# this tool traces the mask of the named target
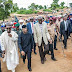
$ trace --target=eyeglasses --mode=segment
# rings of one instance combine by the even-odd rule
[[[6,29],[10,29],[12,28],[8,28]]]

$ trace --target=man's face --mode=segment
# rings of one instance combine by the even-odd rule
[[[64,20],[67,20],[67,16],[66,17],[65,15]]]
[[[19,26],[15,28],[18,30],[19,28]]]
[[[72,18],[72,15],[69,17]]]
[[[38,19],[39,24],[42,24],[42,19]]]
[[[27,33],[27,26],[26,28],[22,28],[22,31],[25,33]]]
[[[23,22],[20,22],[20,24],[23,24]]]
[[[8,27],[5,28],[7,29],[7,33],[11,33],[11,27],[6,26]]]
[[[47,21],[50,19],[46,18],[46,22]]]
[[[3,30],[1,31],[5,30],[5,27],[0,28]]]
[[[50,20],[50,24],[54,23],[52,22],[54,21]]]

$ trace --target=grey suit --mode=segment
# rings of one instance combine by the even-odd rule
[[[67,20],[66,24],[67,28],[67,30],[65,30],[65,24],[63,20],[60,24],[60,34],[64,36],[64,38],[63,42],[65,46],[64,45],[65,49],[67,45],[67,40],[69,33],[70,23],[71,22]]]

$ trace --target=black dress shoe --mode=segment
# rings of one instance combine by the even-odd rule
[[[37,55],[37,53],[35,52],[33,53]]]
[[[46,61],[46,57],[45,56],[44,61]]]
[[[64,49],[66,49],[68,48],[64,46]]]
[[[54,58],[52,58],[53,61],[58,61]]]
[[[32,71],[31,67],[30,69],[29,67],[29,71]]]
[[[48,55],[51,55],[51,53],[48,53]]]
[[[57,50],[59,49],[55,48],[53,49]]]
[[[44,64],[44,61],[42,59],[41,63]]]

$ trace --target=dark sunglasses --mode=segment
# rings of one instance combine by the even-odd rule
[[[8,28],[6,29],[10,29],[12,28]]]

